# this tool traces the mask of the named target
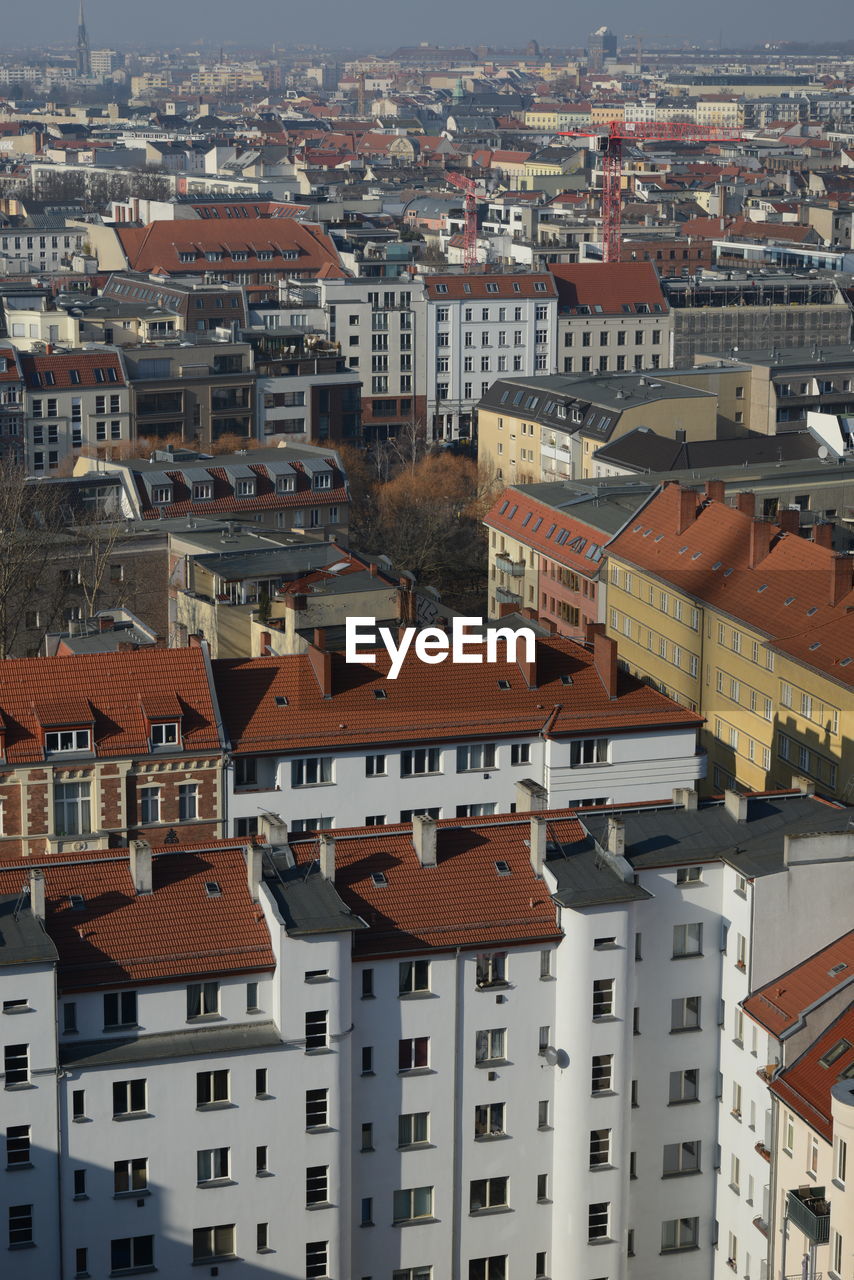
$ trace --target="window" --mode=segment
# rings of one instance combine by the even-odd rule
[[[507,1255],[496,1255],[494,1256],[469,1260],[468,1280],[506,1280],[507,1274]]]
[[[399,994],[404,995],[429,991],[430,962],[426,960],[416,960],[399,963]]]
[[[149,1235],[117,1239],[111,1240],[111,1251],[110,1264],[112,1273],[144,1267],[153,1267],[154,1257],[154,1235]]]
[[[179,821],[187,821],[196,819],[198,815],[197,806],[198,786],[194,783],[178,785],[179,807]]]
[[[611,1129],[597,1129],[590,1131],[589,1158],[589,1167],[593,1169],[610,1165],[611,1161]]]
[[[552,977],[551,968],[551,960],[552,954],[551,950],[542,950],[540,953],[540,971],[539,975],[541,980],[546,980]]]
[[[267,1092],[267,1068],[258,1068],[255,1072],[255,1088],[256,1098],[264,1098],[269,1096]]]
[[[291,761],[291,787],[299,787],[326,784],[332,782],[332,757],[309,757]]]
[[[608,740],[604,738],[574,740],[570,745],[570,766],[574,766],[608,762]]]
[[[702,866],[690,866],[690,867],[677,868],[676,885],[682,885],[702,883]]]
[[[663,1176],[670,1176],[700,1171],[700,1142],[694,1140],[671,1144],[666,1144],[663,1149]]]
[[[433,1186],[396,1190],[393,1199],[393,1217],[396,1222],[433,1217]]]
[[[29,1083],[29,1049],[27,1044],[5,1045],[4,1052],[4,1062],[5,1084],[6,1089],[16,1085]]]
[[[505,1133],[505,1103],[495,1103],[493,1104],[483,1104],[475,1107],[475,1138],[501,1135]]]
[[[480,988],[506,984],[507,976],[507,955],[503,952],[490,953],[478,955],[476,971],[476,986]]]
[[[495,1061],[504,1060],[506,1053],[506,1028],[477,1031],[476,1036],[476,1063],[480,1064]]]
[[[318,1049],[324,1049],[328,1047],[328,1011],[313,1011],[305,1013],[305,1045],[306,1051]]]
[[[306,1246],[306,1274],[307,1280],[313,1280],[317,1277],[326,1277],[328,1269],[328,1241],[308,1242]]]
[[[234,1257],[236,1249],[236,1233],[234,1224],[220,1225],[193,1229],[193,1262],[202,1262]],[[324,1273],[314,1272],[315,1275]]]
[[[427,1143],[429,1139],[429,1113],[425,1112],[401,1114],[398,1121],[398,1147],[404,1147]]]
[[[187,1020],[219,1014],[219,982],[210,982],[189,984],[187,988]]]
[[[433,1280],[433,1270],[431,1265],[393,1270],[392,1280]]]
[[[530,743],[517,743],[511,745],[511,765],[516,765],[529,764],[531,760]]]
[[[699,1221],[698,1217],[669,1220],[662,1223],[661,1244],[661,1251],[665,1252],[698,1247],[699,1228]]]
[[[160,819],[160,803],[161,793],[159,787],[140,787],[139,795],[140,823],[145,824],[159,823]]]
[[[418,748],[403,751],[401,755],[401,776],[413,776],[440,772],[441,758],[440,748]]]
[[[786,1153],[790,1155],[792,1154],[794,1143],[794,1116],[790,1113],[786,1112],[784,1116],[783,1131],[783,1148]]]
[[[486,1209],[492,1209],[502,1207],[507,1207],[508,1178],[504,1176],[474,1180],[470,1183],[470,1213],[476,1213]]]
[[[600,1240],[609,1238],[610,1203],[605,1202],[590,1204],[588,1208],[588,1241]]]
[[[305,1100],[306,1120],[306,1128],[325,1127],[328,1123],[328,1089],[324,1088],[306,1090]]]
[[[676,925],[673,930],[673,958],[702,955],[702,931],[703,927],[701,923]]]
[[[137,994],[134,990],[125,992],[108,993],[103,996],[103,1012],[105,1029],[137,1025]]]
[[[366,756],[365,762],[365,771],[367,777],[385,776],[387,772],[386,757],[384,754],[374,754]]]
[[[146,1157],[114,1162],[114,1194],[119,1195],[143,1191],[148,1188],[148,1161]]]
[[[87,834],[91,831],[90,820],[90,784],[86,782],[54,783],[53,795],[54,799],[54,824],[55,834],[60,835]]]
[[[67,730],[45,733],[44,738],[45,754],[50,755],[67,752],[90,751],[90,730]]]
[[[843,1267],[843,1239],[840,1233],[834,1229],[831,1234],[831,1267],[836,1276],[841,1276]]]
[[[7,1128],[5,1137],[6,1147],[6,1162],[7,1168],[13,1168],[17,1166],[30,1165],[30,1125],[15,1125]]]
[[[691,996],[671,1000],[671,1031],[682,1031],[700,1029],[700,1018],[701,998],[697,996]]]
[[[495,744],[474,744],[469,746],[462,746],[457,748],[457,772],[474,771],[494,768],[496,760],[496,749]]]
[[[592,1015],[593,1020],[614,1017],[614,979],[600,979],[593,982]]]
[[[165,722],[151,725],[151,743],[152,747],[175,745],[178,743],[178,724],[175,722]]]
[[[593,1094],[612,1092],[613,1070],[613,1055],[607,1054],[605,1055],[594,1055],[592,1059],[591,1084],[591,1090]]]
[[[328,1203],[328,1166],[311,1166],[306,1169],[305,1183],[306,1206]]]
[[[112,1087],[113,1097],[113,1117],[147,1113],[147,1088],[145,1079],[134,1079],[126,1081],[114,1082]]]
[[[360,1150],[363,1152],[371,1152],[374,1150],[373,1137],[373,1123],[363,1123],[361,1126],[361,1145]]]
[[[371,968],[366,968],[362,970],[361,979],[361,998],[365,999],[374,997],[374,970]]]
[[[550,1105],[549,1100],[540,1100],[538,1103],[538,1129],[550,1129]]]
[[[80,1089],[72,1091],[72,1120],[81,1120],[85,1118],[85,1091]]]
[[[834,1146],[834,1177],[837,1182],[844,1185],[846,1180],[847,1160],[847,1142],[840,1138],[836,1138]]]
[[[229,1101],[230,1084],[228,1068],[218,1070],[197,1073],[197,1108],[225,1103]]]
[[[416,1037],[399,1040],[398,1070],[402,1072],[412,1070],[428,1068],[429,1064],[429,1037]]]
[[[361,1075],[373,1075],[373,1048],[370,1046],[364,1046],[361,1051]]]

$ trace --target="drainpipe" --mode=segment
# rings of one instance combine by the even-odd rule
[[[463,1125],[462,1108],[464,1051],[463,1046],[464,1002],[464,961],[458,946],[455,957],[455,1028],[454,1061],[453,1160],[451,1227],[451,1254],[448,1275],[451,1280],[460,1280],[460,1239],[461,1231],[460,1218],[461,1214],[460,1199],[462,1195],[462,1158],[463,1148],[462,1139]]]

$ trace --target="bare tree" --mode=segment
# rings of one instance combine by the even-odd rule
[[[430,450],[426,421],[422,418],[416,418],[402,425],[396,435],[388,440],[390,454],[400,466],[413,471]]]
[[[119,579],[109,578],[111,564],[118,544],[124,533],[125,523],[120,514],[106,510],[94,510],[83,518],[75,521],[74,538],[79,548],[78,573],[78,585],[85,601],[86,617],[92,617],[97,610],[99,597],[109,583],[111,590],[110,607],[123,603],[124,583]]]
[[[9,459],[0,459],[0,535],[3,541],[3,552],[0,556],[0,658],[11,657],[25,636],[29,642],[38,629],[39,643],[60,614],[67,592],[68,582],[52,568],[64,523],[61,487],[28,480],[26,471],[19,463]],[[27,614],[32,614],[37,621],[29,621]]]

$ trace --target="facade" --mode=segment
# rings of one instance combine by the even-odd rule
[[[18,354],[14,347],[0,347],[0,458],[23,460],[25,433],[25,381]]]
[[[130,387],[135,439],[208,445],[224,436],[252,438],[255,428],[255,378],[252,347],[246,342],[177,337],[121,348]]]
[[[120,353],[113,348],[95,351],[85,350],[39,355],[24,353],[19,358],[25,381],[25,424],[24,433],[26,466],[36,475],[57,471],[61,465],[84,449],[99,450],[127,445],[132,437],[131,399],[126,369]]]
[[[652,262],[558,264],[551,268],[558,289],[558,368],[562,373],[623,372],[666,367],[669,363],[672,322],[668,305]]]

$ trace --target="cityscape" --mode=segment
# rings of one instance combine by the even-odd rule
[[[854,988],[854,207],[854,22],[841,4],[678,13],[659,2],[576,12],[435,7],[426,15],[381,1],[289,13],[259,0],[237,15],[214,2],[124,11],[89,0],[8,14],[0,57],[0,1125],[0,1279],[91,1280],[152,1274],[177,1280],[854,1280]]]

